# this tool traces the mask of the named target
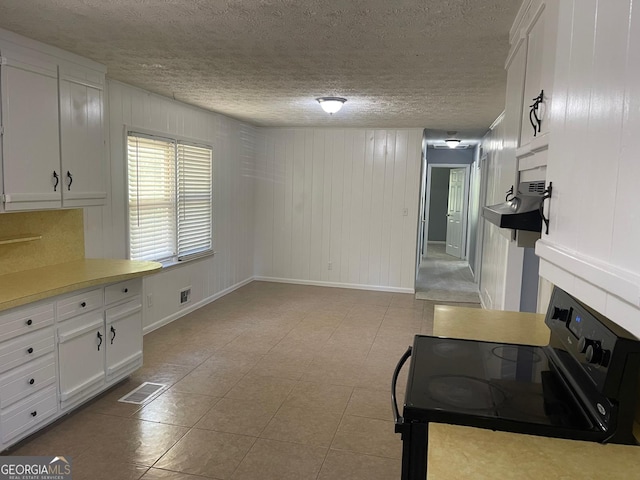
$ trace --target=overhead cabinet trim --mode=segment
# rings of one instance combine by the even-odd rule
[[[539,257],[564,270],[609,293],[614,295],[636,307],[640,307],[640,275],[620,268],[608,263],[590,257],[586,257],[578,252],[569,250],[559,245],[540,239],[536,244],[535,252]]]

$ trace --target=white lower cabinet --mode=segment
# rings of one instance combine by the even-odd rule
[[[58,346],[60,397],[61,408],[64,410],[82,401],[102,387],[105,382],[105,337],[104,322],[102,310],[84,315],[62,323],[58,329]]]
[[[137,279],[72,293],[51,300],[9,310],[0,314],[0,452],[8,447],[73,409],[124,378],[142,365],[142,306],[141,302],[142,280]]]
[[[138,367],[142,365],[142,325],[141,318],[142,306],[138,296],[137,299],[106,310],[106,333],[108,341],[106,343],[106,377],[108,381],[120,376],[125,372]]]
[[[57,378],[54,323],[55,319],[53,303],[39,302],[40,303],[0,313],[0,444],[1,450],[49,422],[58,413]]]

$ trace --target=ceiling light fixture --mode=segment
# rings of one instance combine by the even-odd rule
[[[458,139],[447,139],[446,138],[445,143],[449,148],[453,149],[457,148],[460,144],[461,141]]]
[[[343,105],[347,100],[346,98],[338,97],[321,97],[316,99],[319,103],[323,110],[327,113],[332,114],[337,112],[341,109]]]

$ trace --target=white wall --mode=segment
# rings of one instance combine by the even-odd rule
[[[414,288],[422,129],[384,130],[344,129],[300,129],[276,128],[259,130],[256,158],[257,176],[255,203],[255,273],[258,277],[304,283],[337,285],[412,292]]]
[[[126,227],[125,126],[196,139],[212,145],[214,154],[214,218],[213,231],[215,256],[168,268],[144,280],[145,298],[144,326],[147,331],[185,314],[188,310],[212,300],[251,279],[253,275],[254,224],[253,211],[254,203],[255,145],[256,129],[244,123],[190,106],[114,81],[109,81],[107,87],[107,129],[110,196],[108,206],[85,209],[85,240],[87,257],[127,258]],[[182,310],[179,305],[179,290],[186,286],[192,286],[192,300]],[[147,306],[147,295],[152,295],[152,307]]]
[[[524,249],[518,247],[510,238],[512,230],[502,229],[483,219],[484,227],[481,274],[479,284],[481,302],[485,308],[518,311],[520,306],[520,292]],[[508,142],[505,138],[514,138],[505,124],[504,117],[500,117],[483,141],[483,149],[487,156],[487,160],[483,166],[482,176],[487,180],[485,205],[492,205],[504,202],[507,189],[515,182],[515,150],[513,142]]]
[[[553,195],[547,207],[550,221],[549,232],[535,246],[541,258],[539,274],[640,338],[640,188],[640,165],[638,154],[640,147],[640,15],[637,1],[621,0],[615,2],[577,1],[560,2],[553,98],[550,121],[552,135],[549,146],[547,180],[553,183]]]

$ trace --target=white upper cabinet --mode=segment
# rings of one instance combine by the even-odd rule
[[[0,29],[0,54],[2,58],[0,69],[2,144],[2,184],[4,196],[4,210],[9,211],[102,205],[106,203],[104,122],[104,67],[93,62]]]
[[[526,0],[521,7],[510,33],[511,50],[507,63],[507,68],[511,77],[511,69],[516,69],[521,82],[508,84],[508,93],[511,97],[512,103],[506,105],[506,115],[512,117],[513,126],[517,129],[515,141],[518,162],[518,171],[528,170],[533,171],[534,180],[544,179],[544,172],[539,170],[546,165],[547,154],[535,155],[548,147],[550,126],[549,117],[550,115],[557,32],[557,22],[558,0]]]
[[[64,207],[103,205],[106,200],[103,118],[103,105],[104,75],[89,69],[82,69],[60,66],[59,88],[60,92],[60,127],[62,172],[63,176],[62,201]]]
[[[552,92],[557,32],[557,1],[550,0],[532,2],[531,9],[530,22],[524,28],[522,34],[526,39],[527,47],[526,77],[525,81],[519,147],[529,146],[529,150],[536,150],[548,145],[549,119],[549,112]]]
[[[2,138],[2,158],[5,207],[7,211],[18,210],[52,208],[60,207],[61,191],[58,110],[58,84],[56,63],[34,56],[29,56],[17,50],[4,49],[0,44],[2,59],[0,69],[2,120],[3,133]]]
[[[640,164],[638,157],[640,146],[640,15],[629,0],[610,2],[567,1],[560,4],[557,57],[554,80],[554,96],[551,118],[553,133],[548,152],[547,180],[553,182],[553,195],[547,206],[550,222],[549,235],[543,235],[536,245],[536,253],[541,257],[540,274],[640,337],[640,188]]]

